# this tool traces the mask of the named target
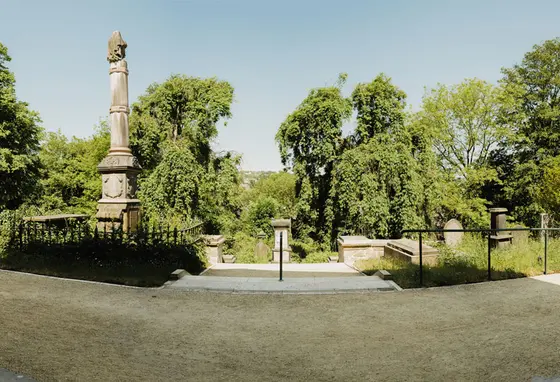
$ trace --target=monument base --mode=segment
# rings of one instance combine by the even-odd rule
[[[113,230],[122,230],[125,232],[133,232],[137,230],[140,219],[141,211],[140,200],[130,200],[119,202],[99,200],[98,207],[96,216],[97,220],[97,228],[99,232],[110,232]]]
[[[282,263],[286,263],[291,262],[291,249],[283,249],[282,254]],[[280,252],[278,249],[274,249],[273,252],[273,263],[279,263],[280,261]]]

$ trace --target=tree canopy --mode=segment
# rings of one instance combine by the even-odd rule
[[[7,48],[0,43],[0,208],[15,209],[33,194],[39,177],[40,164],[38,155],[40,138],[42,130],[39,125],[41,121],[38,114],[28,108],[28,104],[17,99],[15,89],[15,76],[7,69],[7,63],[11,61]]]

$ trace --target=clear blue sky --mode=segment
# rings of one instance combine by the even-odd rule
[[[311,88],[334,83],[340,71],[350,74],[344,91],[349,94],[357,82],[369,81],[380,72],[384,72],[407,93],[412,107],[418,107],[426,86],[457,83],[466,77],[477,77],[494,82],[500,77],[500,67],[514,65],[535,44],[560,35],[560,1],[434,0],[413,1],[397,0],[274,0],[122,0],[116,1],[0,0],[0,41],[7,46],[13,59],[10,68],[16,75],[18,97],[40,113],[45,129],[83,137],[91,135],[95,124],[108,114],[109,100],[108,64],[105,59],[108,39],[114,30],[120,30],[128,44],[127,55],[130,73],[130,99],[133,103],[151,82],[163,82],[172,72],[204,77],[215,76],[230,82],[235,88],[235,102],[232,109],[233,117],[220,132],[216,147],[243,153],[243,168],[250,170],[273,170],[282,168],[274,136],[281,122],[304,98]]]

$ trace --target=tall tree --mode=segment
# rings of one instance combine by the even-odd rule
[[[425,191],[423,180],[431,180],[429,172],[432,167],[426,157],[426,147],[421,145],[419,141],[413,146],[413,134],[407,125],[406,94],[392,83],[391,79],[382,73],[369,83],[358,84],[352,94],[352,101],[357,117],[357,125],[352,137],[356,147],[346,150],[341,156],[336,166],[331,194],[336,201],[336,228],[333,233],[333,242],[339,234],[365,234],[371,237],[385,238],[399,236],[402,229],[424,227],[431,214],[431,193]]]
[[[353,92],[351,97],[353,106],[357,113],[357,125],[354,134],[354,139],[357,144],[362,144],[377,134],[386,133],[398,133],[403,126],[405,119],[405,107],[406,93],[391,83],[391,79],[382,73],[369,83],[361,83],[357,85]]]
[[[197,161],[205,165],[209,164],[211,153],[211,142],[218,136],[217,123],[222,119],[226,119],[231,117],[230,107],[233,100],[233,88],[229,83],[212,78],[205,79],[180,75],[174,75],[161,84],[154,83],[148,87],[145,94],[140,96],[138,102],[133,104],[130,122],[131,148],[140,161],[142,165],[148,172],[154,168],[162,158],[162,143],[168,141],[174,141],[183,138]]]
[[[288,168],[292,169],[296,179],[296,194],[297,198],[295,228],[300,236],[310,236],[314,239],[321,241],[327,241],[330,230],[330,223],[333,217],[332,202],[329,198],[334,164],[340,154],[343,142],[342,131],[342,125],[351,115],[352,110],[350,100],[342,96],[341,89],[347,75],[342,73],[336,86],[313,89],[298,107],[286,119],[281,125],[276,135],[276,140],[278,144],[283,164]]]
[[[549,188],[551,172],[545,174],[544,170],[560,153],[560,39],[556,38],[533,46],[533,49],[525,54],[521,62],[510,68],[504,68],[501,83],[507,92],[516,102],[517,108],[509,116],[515,119],[514,129],[515,135],[505,142],[491,159],[500,176],[500,185],[493,189],[495,197],[501,204],[509,207],[514,218],[531,226],[539,225],[539,213],[544,212],[554,213],[551,209],[555,204],[542,197],[542,190]]]
[[[520,136],[516,142],[518,145],[517,150],[519,154],[523,154],[524,159],[538,159],[548,156],[560,156],[560,38],[548,40],[540,45],[535,45],[531,51],[526,53],[521,63],[502,70],[504,76],[501,81],[510,94],[519,102],[520,106],[514,115],[523,117],[522,123],[518,123],[516,131]]]
[[[37,113],[29,109],[27,103],[17,100],[15,89],[15,76],[7,69],[7,64],[11,59],[5,46],[0,43],[0,209],[6,208],[11,209],[17,208],[29,195],[33,193],[39,177],[39,165],[38,152],[41,129],[39,125],[41,121]]]
[[[239,157],[231,153],[214,153],[210,147],[218,133],[218,122],[231,116],[230,106],[233,100],[233,89],[229,83],[212,78],[204,79],[179,75],[174,75],[161,84],[152,84],[132,107],[131,120],[131,148],[145,170],[139,182],[139,195],[144,205],[147,218],[158,223],[172,223],[176,225],[184,225],[196,220],[204,221],[208,233],[230,231],[234,225],[233,221],[240,215],[238,203],[240,191]]]
[[[442,221],[454,216],[461,219],[464,224],[476,226],[487,223],[486,210],[491,201],[492,197],[485,192],[489,185],[499,183],[498,171],[490,164],[491,155],[500,145],[511,137],[515,128],[515,119],[511,118],[512,111],[516,110],[516,100],[500,86],[495,86],[479,79],[467,79],[460,84],[451,86],[439,85],[424,96],[421,110],[415,116],[415,130],[429,140],[437,156],[439,165],[442,172],[437,184],[441,196],[439,214]]]

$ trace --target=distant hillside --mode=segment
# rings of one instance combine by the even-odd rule
[[[251,188],[256,181],[262,177],[268,176],[276,172],[274,171],[245,171],[241,170],[242,178],[242,186],[247,189]]]

